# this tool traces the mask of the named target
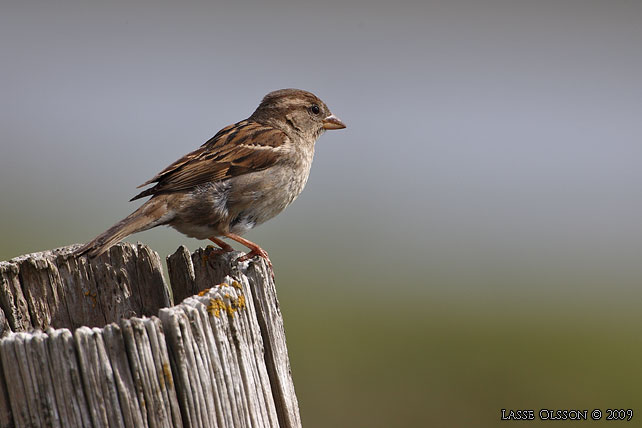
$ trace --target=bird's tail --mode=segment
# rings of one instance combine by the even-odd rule
[[[75,254],[80,255],[87,253],[91,257],[95,257],[104,253],[112,246],[131,234],[149,229],[158,225],[167,223],[169,220],[167,213],[166,207],[162,198],[152,198],[128,216],[77,250]]]

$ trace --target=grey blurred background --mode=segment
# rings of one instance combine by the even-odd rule
[[[0,260],[90,239],[135,209],[135,187],[227,125],[248,116],[267,91],[294,86],[317,93],[349,128],[326,133],[317,144],[315,161],[306,191],[285,213],[247,235],[268,250],[274,265],[304,426],[497,426],[501,409],[632,408],[640,414],[642,339],[642,81],[642,1],[503,1],[499,0],[262,2],[54,1],[5,1],[0,2]],[[189,239],[171,229],[158,228],[130,237],[148,243],[164,257],[183,244],[193,249],[208,243]]]

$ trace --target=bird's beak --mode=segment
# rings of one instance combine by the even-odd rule
[[[328,129],[341,129],[346,128],[346,126],[339,118],[332,114],[324,119],[323,120],[323,128],[327,130]]]

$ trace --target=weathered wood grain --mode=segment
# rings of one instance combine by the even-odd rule
[[[137,371],[132,372],[128,356],[126,349],[125,328],[120,328],[114,324],[110,324],[103,328],[103,338],[107,355],[111,365],[115,385],[119,399],[120,409],[122,413],[125,426],[154,426],[147,423],[144,400],[141,405],[134,382],[133,376]]]
[[[187,259],[189,253],[185,247],[180,247],[174,254],[168,257],[168,267],[174,266],[179,267],[179,271],[170,274],[174,296],[180,295],[181,290],[189,290],[190,293],[195,294],[210,287],[214,284],[225,282],[226,278],[233,278],[241,284],[243,288],[248,290],[246,295],[251,297],[251,304],[254,317],[259,324],[261,337],[264,344],[264,358],[272,388],[272,393],[281,427],[301,427],[300,415],[292,378],[282,316],[279,306],[274,282],[266,262],[262,259],[255,258],[249,263],[237,263],[236,259],[242,254],[238,253],[217,254],[213,247],[198,249]]]
[[[271,276],[264,261],[259,259],[237,264],[238,253],[219,255],[206,248],[191,254],[184,246],[167,259],[174,297],[187,297],[178,305],[169,307],[169,297],[157,254],[142,245],[120,244],[98,259],[74,256],[74,246],[17,258],[0,264],[0,312],[6,314],[6,329],[30,331],[8,333],[0,342],[0,426],[103,427],[301,427],[298,407],[291,376],[281,316]]]
[[[7,319],[9,326],[12,331],[28,331],[31,327],[31,320],[27,303],[22,291],[19,278],[19,267],[17,263],[12,260],[8,262],[0,262],[0,307]],[[2,337],[10,332],[3,328]]]
[[[266,263],[255,263],[248,267],[246,280],[253,290],[253,299],[257,315],[257,319],[264,342],[268,344],[265,350],[265,358],[274,397],[277,407],[279,419],[282,427],[297,427],[301,426],[299,409],[292,376],[282,316],[277,298],[275,285],[271,278],[271,273]]]
[[[47,333],[48,337],[47,342],[50,360],[49,361],[51,373],[55,373],[54,389],[61,421],[69,422],[69,426],[91,426],[91,421],[88,406],[84,392],[81,369],[76,356],[76,350],[72,333],[67,329],[56,329],[48,328]]]
[[[10,428],[14,426],[12,417],[8,391],[7,388],[1,356],[0,357],[0,427],[5,427]]]
[[[175,253],[167,258],[167,266],[174,302],[181,302],[188,297],[198,293],[200,290],[195,289],[195,274],[189,250],[184,246],[180,246]]]
[[[11,331],[29,331],[33,329],[43,330],[49,327],[76,329],[81,326],[100,327],[119,319],[135,316],[156,314],[159,309],[170,305],[169,291],[162,274],[162,265],[159,256],[146,246],[123,243],[112,247],[107,253],[91,261],[87,256],[76,256],[73,252],[80,246],[71,246],[18,257],[6,262],[0,262],[0,308],[6,316]],[[5,335],[10,331],[2,330]]]
[[[102,331],[98,328],[81,327],[74,332],[74,338],[81,370],[84,388],[92,421],[94,427],[124,426],[124,419],[121,412],[112,369],[105,347]]]
[[[134,318],[127,320],[123,319],[120,323],[129,360],[132,366],[132,379],[136,387],[128,389],[130,393],[135,392],[137,396],[136,404],[133,399],[127,403],[132,407],[131,412],[135,411],[134,407],[138,406],[147,427],[181,427],[182,423],[169,357],[166,345],[166,340],[160,320],[156,317],[151,318]]]
[[[160,317],[169,335],[169,350],[177,364],[177,391],[184,397],[185,411],[190,421],[198,426],[227,427],[247,426],[262,427],[279,427],[278,419],[264,358],[264,349],[261,334],[252,304],[251,289],[230,277],[226,277],[221,284],[215,284],[201,295],[188,298],[181,305],[160,310]]]
[[[7,385],[10,389],[10,399],[11,409],[16,426],[37,426],[40,422],[39,413],[34,413],[30,408],[37,408],[39,403],[37,396],[33,390],[33,382],[26,353],[24,347],[24,342],[30,337],[25,333],[19,333],[13,337],[11,341],[4,341],[0,342],[0,352],[3,362],[3,369]]]

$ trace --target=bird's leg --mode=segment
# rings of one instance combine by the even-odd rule
[[[210,237],[209,240],[210,240],[220,247],[220,248],[212,250],[218,254],[221,254],[230,252],[234,251],[233,247],[232,247],[224,241],[215,237]]]
[[[255,256],[258,256],[266,260],[269,267],[274,278],[274,274],[272,264],[268,256],[268,253],[256,244],[236,234],[230,233],[226,233],[223,235],[242,244],[251,250],[250,252],[241,257],[236,261],[245,261]]]

